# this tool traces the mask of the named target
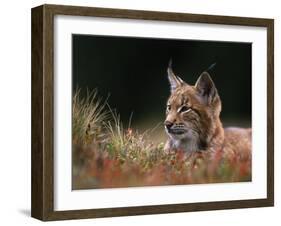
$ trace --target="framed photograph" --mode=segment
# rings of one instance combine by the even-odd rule
[[[43,220],[57,220],[121,216],[270,206],[274,205],[274,60],[274,20],[270,19],[203,15],[54,5],[43,5],[32,9],[32,217]]]

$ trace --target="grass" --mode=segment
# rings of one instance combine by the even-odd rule
[[[99,98],[97,92],[88,92],[86,97],[82,98],[79,90],[77,90],[73,98],[73,173],[73,189],[105,188],[139,186],[166,185],[212,183],[247,181],[251,181],[251,163],[250,159],[243,160],[234,158],[224,158],[221,150],[212,156],[208,153],[199,153],[187,154],[180,151],[168,153],[164,152],[164,143],[155,143],[150,139],[151,131],[140,133],[129,126],[125,128],[120,120],[120,116],[103,101]]]
[[[73,98],[72,119],[73,119],[72,123],[73,135],[73,143],[77,143],[86,144],[90,142],[94,141],[101,135],[104,121],[108,118],[108,114],[105,110],[105,103],[102,103],[100,98],[97,97],[97,91],[95,90],[92,92],[87,91],[86,98],[81,98],[80,91],[78,88],[75,93]]]

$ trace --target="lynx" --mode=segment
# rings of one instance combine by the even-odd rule
[[[195,85],[193,86],[186,83],[178,76],[174,74],[170,63],[167,71],[170,84],[171,94],[167,101],[166,118],[164,124],[168,139],[165,145],[165,150],[168,151],[175,150],[173,151],[181,150],[187,153],[209,151],[214,152],[218,150],[222,150],[224,154],[238,156],[241,158],[249,158],[251,153],[251,129],[235,128],[228,128],[224,129],[220,120],[221,104],[220,97],[214,83],[211,78],[208,72],[203,72],[199,77]]]

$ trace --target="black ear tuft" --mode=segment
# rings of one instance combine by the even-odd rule
[[[172,59],[170,59],[168,65],[167,71],[171,89],[171,93],[178,87],[183,85],[184,84],[186,83],[179,77],[175,75],[172,69]]]
[[[210,76],[209,73],[205,72],[203,72],[199,77],[195,85],[195,87],[199,94],[201,96],[209,103],[216,97],[217,93],[217,91],[215,85]]]

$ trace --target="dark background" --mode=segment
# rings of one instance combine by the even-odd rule
[[[163,121],[165,117],[165,106],[170,90],[166,71],[169,59],[173,58],[173,71],[189,84],[193,85],[201,73],[214,63],[217,65],[209,72],[219,92],[223,105],[221,115],[224,125],[241,126],[251,126],[251,43],[244,43],[180,40],[103,36],[81,35],[73,35],[73,92],[77,87],[82,89],[82,96],[86,94],[87,87],[90,91],[97,88],[99,95],[105,99],[110,94],[108,101],[111,108],[116,109],[125,125],[126,126],[133,111],[132,126],[148,129]]]

